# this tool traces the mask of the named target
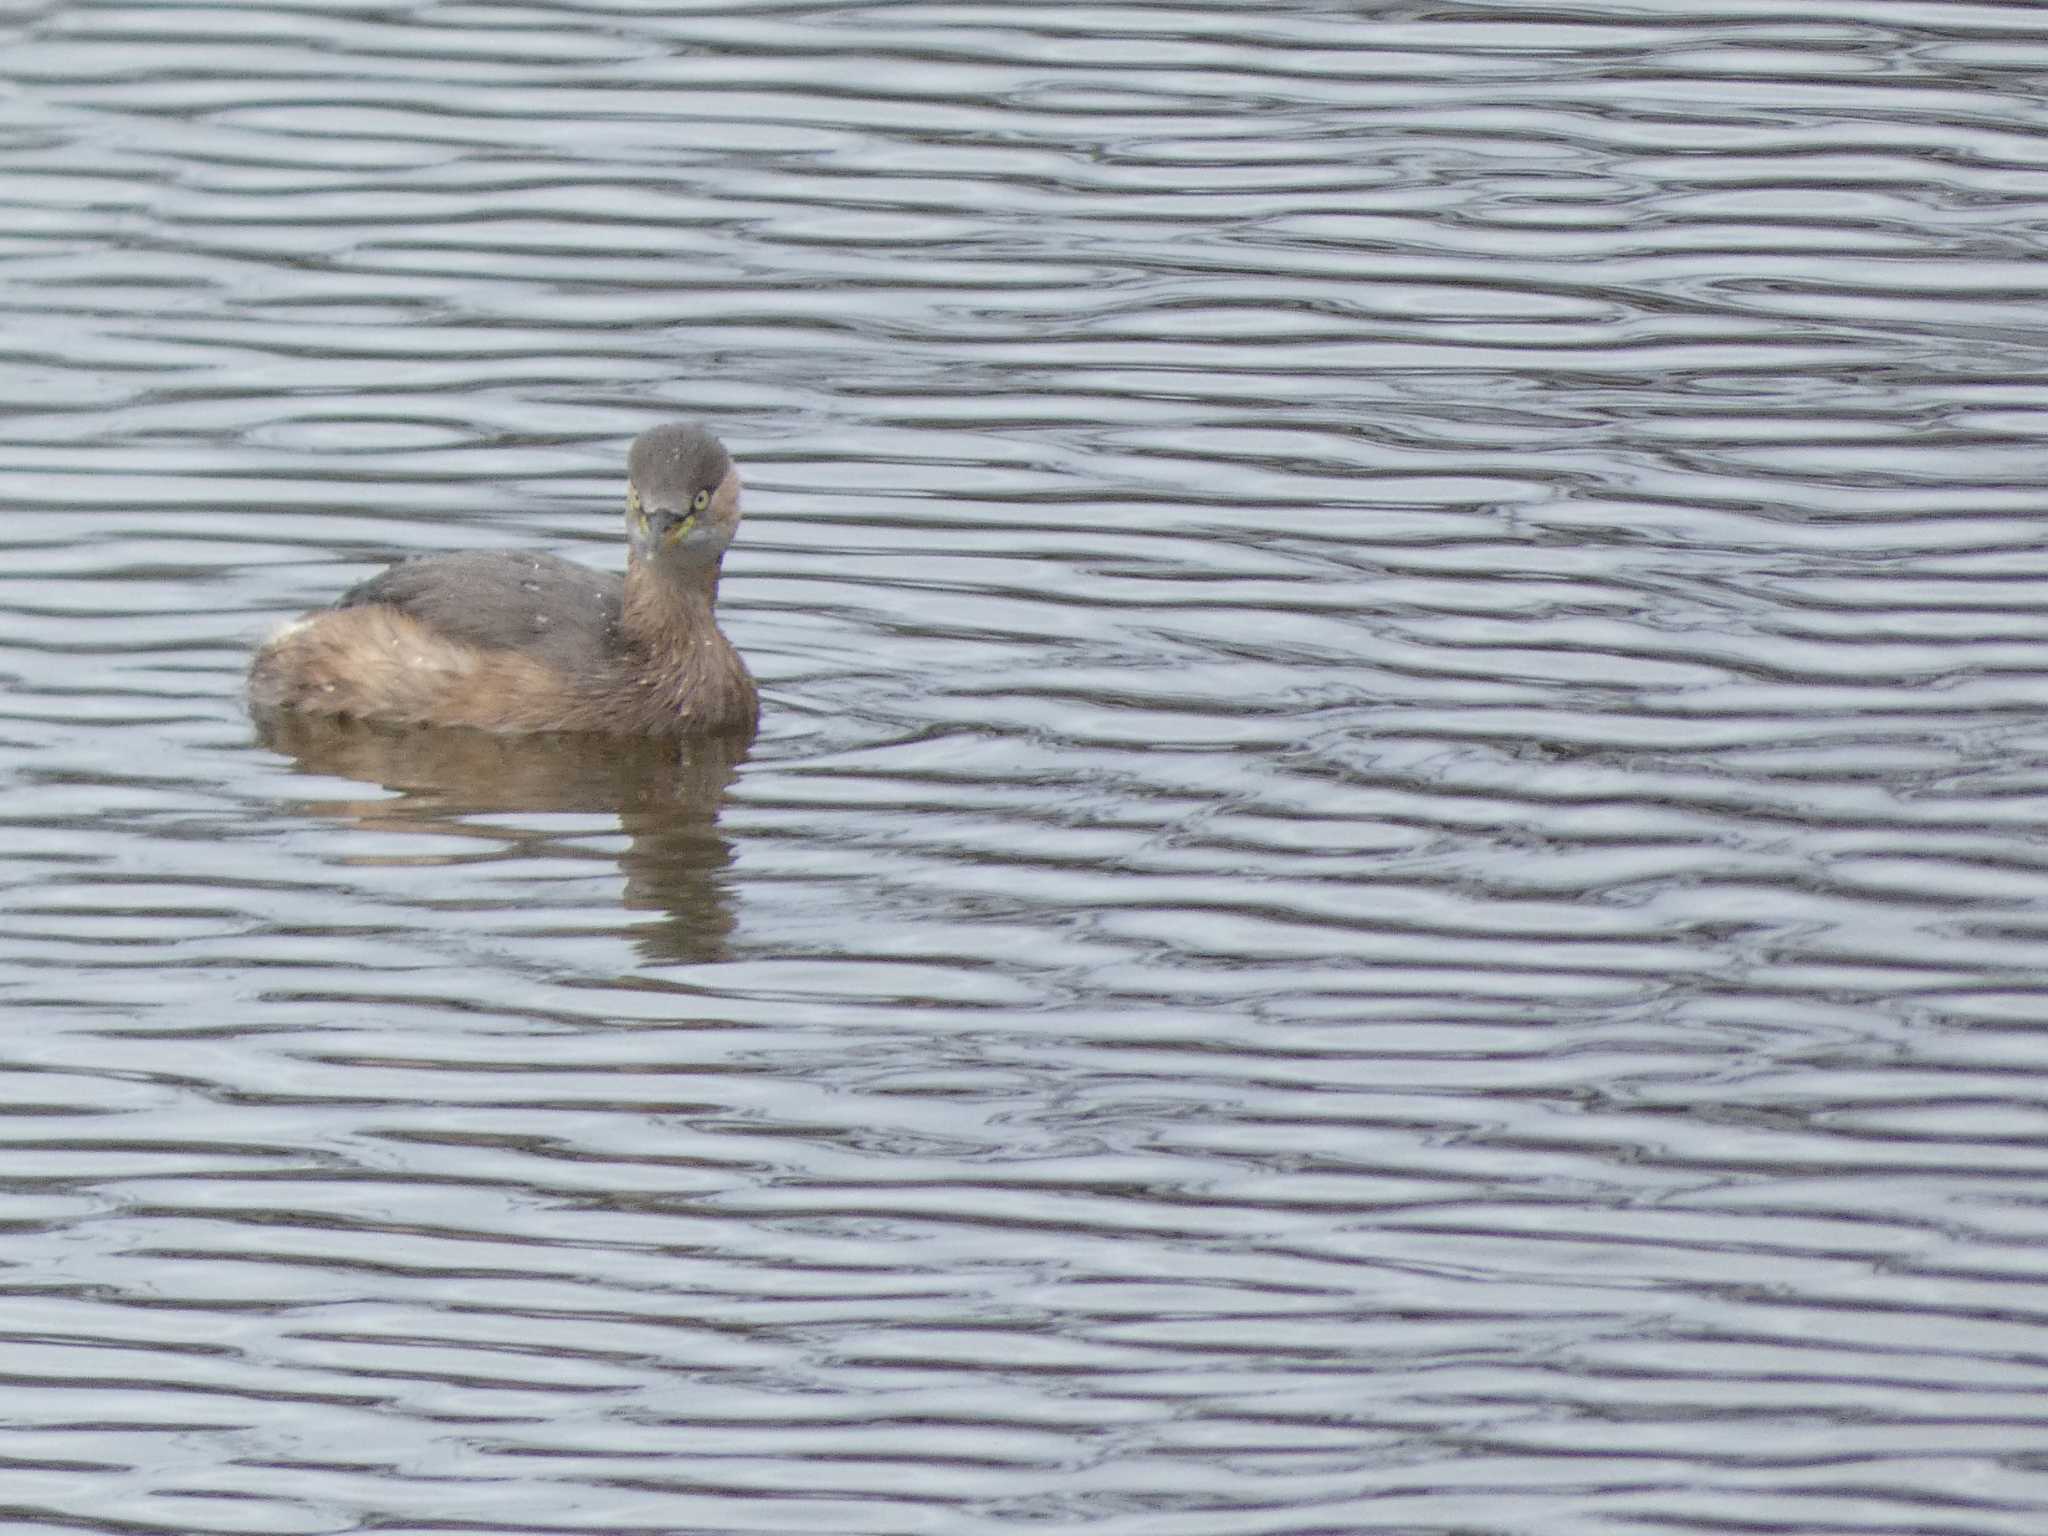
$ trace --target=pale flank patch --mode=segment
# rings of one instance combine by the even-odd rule
[[[274,630],[263,643],[263,649],[274,647],[307,628],[313,623],[316,616],[309,614],[287,621]]]

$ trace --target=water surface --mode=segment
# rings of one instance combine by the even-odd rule
[[[745,3],[35,8],[0,23],[0,681],[0,1137],[0,1459],[10,1533],[1112,1532],[1122,1536],[1791,1531],[2036,1536],[2048,1515],[2048,1036],[2048,609],[2040,517],[2048,458],[2048,32],[2027,8],[1949,4],[1359,8]],[[251,725],[238,698],[247,649],[272,625],[407,552],[494,546],[617,564],[624,443],[673,417],[711,423],[750,481],[722,607],[766,690],[764,733],[744,759]]]

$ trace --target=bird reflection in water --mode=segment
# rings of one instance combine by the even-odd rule
[[[661,923],[635,926],[631,935],[650,959],[695,962],[724,959],[734,920],[722,876],[733,858],[730,843],[717,831],[716,813],[749,743],[741,737],[711,737],[680,742],[577,735],[508,736],[460,728],[403,728],[291,711],[258,711],[255,722],[263,745],[293,759],[301,772],[378,784],[398,797],[309,801],[306,809],[369,829],[486,840],[516,857],[589,857],[580,833],[570,850],[560,832],[476,823],[475,817],[557,813],[616,815],[629,844],[619,858],[627,911],[664,913]],[[421,856],[421,863],[454,862],[444,851]]]

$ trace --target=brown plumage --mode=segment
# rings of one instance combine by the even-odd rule
[[[744,663],[715,623],[721,561],[739,522],[739,478],[719,441],[698,427],[674,425],[655,428],[636,440],[629,459],[628,566],[623,578],[545,555],[475,552],[409,560],[349,590],[334,605],[289,624],[257,651],[250,674],[250,703],[260,712],[291,710],[411,725],[455,725],[508,733],[564,731],[663,737],[753,731],[758,715],[758,694]]]

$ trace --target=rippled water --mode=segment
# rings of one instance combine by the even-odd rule
[[[1048,5],[567,4],[21,6],[0,22],[0,776],[0,1084],[0,1512],[9,1533],[819,1532],[2014,1533],[2048,1530],[2048,491],[2048,19],[2017,5]],[[767,693],[763,737],[742,761],[300,727],[260,740],[237,696],[248,647],[272,625],[404,552],[490,545],[617,563],[623,443],[678,415],[712,423],[750,477],[724,608]]]

